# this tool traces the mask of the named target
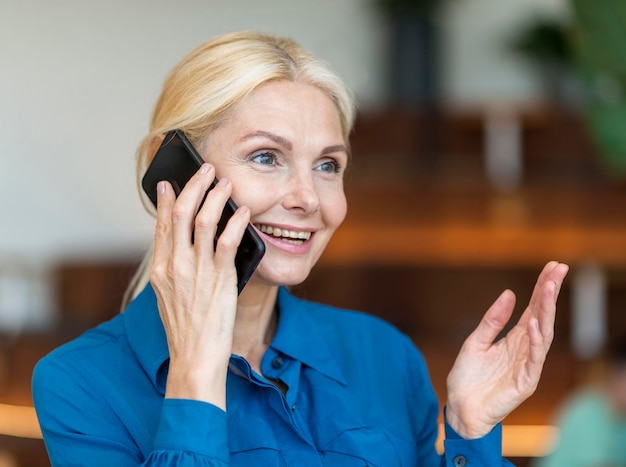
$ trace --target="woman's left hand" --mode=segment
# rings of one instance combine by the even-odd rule
[[[472,439],[484,436],[533,393],[537,387],[547,354],[553,340],[557,298],[563,281],[568,271],[568,265],[551,261],[545,266],[538,279],[528,306],[518,322],[502,339],[494,342],[511,317],[515,303],[515,295],[509,289],[502,293],[485,314],[475,331],[465,341],[447,380],[448,399],[446,405],[446,418],[451,427],[464,438]]]

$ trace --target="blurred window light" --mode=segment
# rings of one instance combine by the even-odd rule
[[[489,180],[495,188],[503,192],[511,192],[518,188],[521,182],[523,169],[521,123],[515,109],[505,105],[493,105],[486,110],[484,125],[485,139],[485,167]]]
[[[572,319],[571,334],[572,350],[577,357],[584,360],[588,360],[598,356],[605,345],[607,336],[607,281],[605,273],[600,266],[593,264],[587,264],[576,269],[572,275]]]
[[[41,272],[25,263],[13,258],[0,257],[0,333],[15,335],[23,331],[45,329],[52,324],[56,315],[56,309],[52,286],[45,272]]]
[[[0,435],[4,435],[24,438],[37,439],[41,439],[42,437],[34,407],[30,406],[22,406],[7,404],[0,404]]]

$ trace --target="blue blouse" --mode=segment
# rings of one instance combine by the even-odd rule
[[[227,380],[227,412],[202,401],[164,398],[169,358],[165,332],[158,313],[154,291],[149,284],[124,312],[50,353],[37,364],[33,376],[33,398],[52,465],[127,466],[131,465],[224,466],[476,466],[511,465],[501,458],[501,426],[478,440],[465,441],[446,425],[445,454],[440,458],[435,449],[439,409],[423,357],[408,337],[378,318],[366,314],[303,301],[280,289],[278,299],[280,313],[277,332],[260,365],[264,376],[284,383],[288,388],[285,394],[252,369],[244,358],[232,355]]]

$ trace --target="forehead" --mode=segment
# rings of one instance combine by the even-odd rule
[[[304,123],[341,131],[339,112],[331,98],[322,90],[312,85],[295,82],[281,80],[266,83],[259,86],[243,99],[233,110],[232,117],[239,124],[246,122],[268,123],[268,119],[296,123]]]

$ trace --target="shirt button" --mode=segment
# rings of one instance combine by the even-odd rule
[[[466,464],[466,460],[464,456],[460,455],[458,455],[453,459],[453,463],[455,467],[464,467]]]
[[[283,364],[284,363],[282,358],[281,357],[277,357],[272,360],[271,364],[274,369],[278,369],[282,368]]]

